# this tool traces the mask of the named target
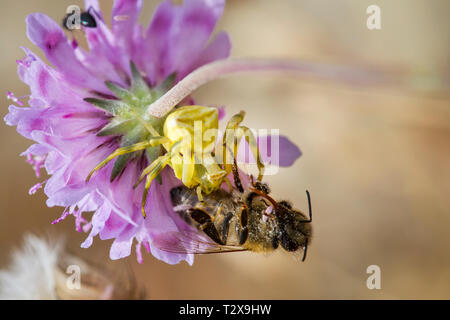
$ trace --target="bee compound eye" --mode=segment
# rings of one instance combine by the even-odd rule
[[[269,186],[268,185],[268,184],[260,182],[261,181],[257,181],[255,184],[255,188],[260,191],[266,194],[269,194],[271,191]]]
[[[292,209],[292,204],[290,202],[283,200],[279,202],[278,205],[288,209]]]

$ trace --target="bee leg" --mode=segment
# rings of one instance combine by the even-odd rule
[[[230,149],[228,145],[224,145],[224,149],[228,151],[228,155],[229,154],[232,156],[233,160],[233,164],[230,166],[225,160],[225,167],[227,172],[231,171],[233,173],[234,183],[239,192],[243,194],[244,190],[242,186],[242,183],[239,176],[239,172],[235,155]],[[236,145],[236,140],[235,143]]]
[[[234,216],[232,212],[229,212],[225,217],[223,220],[222,225],[222,241],[225,245],[227,243],[228,235],[230,224],[230,222],[233,216]]]
[[[233,175],[234,179],[234,182],[236,187],[240,193],[243,193],[244,191],[241,180],[239,174],[239,172],[236,161],[236,159],[234,156],[234,162],[232,168]]]
[[[248,226],[247,228],[248,220],[248,212],[246,208],[245,207],[241,207],[240,220],[240,227],[237,223],[236,228],[236,230],[237,236],[239,240],[239,244],[242,245],[245,243],[248,237]]]
[[[166,154],[167,155],[161,156],[158,158],[149,166],[144,170],[135,186],[141,182],[145,176],[147,176],[146,180],[145,187],[142,199],[141,208],[144,218],[146,218],[145,206],[149,188],[150,188],[152,182],[160,173],[168,163],[170,159],[170,156]]]
[[[208,214],[202,210],[193,208],[192,208],[188,210],[188,213],[193,220],[200,224],[200,230],[201,230],[209,237],[215,242],[221,245],[222,245],[226,244],[220,239],[219,233],[213,222]]]

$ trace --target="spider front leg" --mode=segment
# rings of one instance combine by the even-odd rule
[[[164,155],[159,157],[146,168],[143,171],[140,177],[134,187],[136,187],[146,176],[146,181],[143,195],[141,204],[141,208],[144,218],[146,217],[145,207],[149,189],[153,180],[158,176],[161,172],[173,159],[175,157],[179,156],[179,154],[181,143],[177,141],[172,147],[169,152]]]
[[[256,138],[253,133],[248,127],[240,125],[243,120],[245,116],[245,112],[241,111],[240,113],[236,115],[231,118],[227,125],[226,131],[223,139],[224,147],[225,148],[232,146],[233,153],[235,157],[237,156],[238,148],[241,141],[244,136],[251,150],[256,161],[259,173],[258,180],[262,180],[264,172],[264,164],[262,163]],[[227,173],[233,171],[233,165],[229,163],[228,158],[224,162]],[[235,165],[237,163],[232,163]]]
[[[135,185],[135,187],[143,180],[145,176],[147,176],[143,195],[141,205],[141,209],[145,220],[146,217],[145,206],[149,189],[153,180],[157,177],[169,162],[170,160],[170,153],[159,157],[153,162],[142,172],[141,176],[138,181]]]
[[[146,141],[137,143],[133,145],[116,149],[116,150],[112,153],[104,160],[93,169],[86,178],[87,183],[91,178],[94,173],[99,170],[115,158],[119,156],[137,151],[143,150],[149,147],[160,145],[167,142],[167,138],[163,137],[154,137]]]

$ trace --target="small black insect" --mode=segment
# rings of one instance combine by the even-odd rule
[[[79,23],[84,27],[91,28],[95,28],[97,27],[97,23],[94,17],[91,13],[92,7],[91,7],[86,11],[80,12],[76,10],[72,10],[72,12],[67,14],[66,15],[63,19],[62,24],[64,28],[70,31],[76,28],[77,20],[76,14],[77,15],[79,15]]]

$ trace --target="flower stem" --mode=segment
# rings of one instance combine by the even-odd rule
[[[277,71],[296,75],[313,76],[321,78],[354,84],[367,84],[390,83],[393,79],[380,71],[366,70],[356,67],[332,65],[294,60],[242,59],[229,59],[218,61],[202,66],[191,73],[179,82],[165,94],[160,98],[148,106],[147,111],[150,115],[160,118],[170,111],[175,106],[199,87],[209,82],[230,74],[246,72]]]

